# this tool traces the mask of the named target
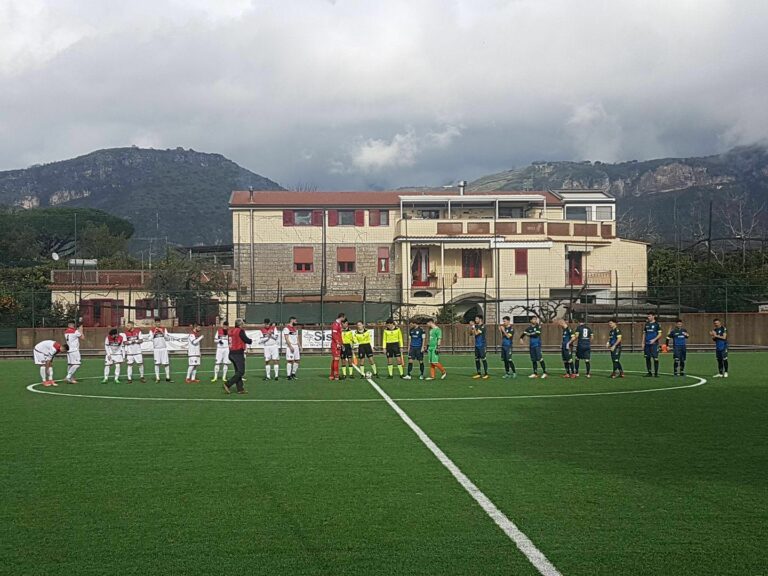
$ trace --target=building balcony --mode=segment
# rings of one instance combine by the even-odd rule
[[[584,275],[577,272],[565,272],[565,286],[576,286],[580,287],[586,284],[591,287],[610,287],[613,283],[613,272],[610,270],[588,270],[586,274],[586,278],[585,280]]]
[[[517,236],[549,238],[580,239],[587,238],[613,239],[615,235],[615,222],[580,222],[574,221],[531,219],[516,219],[444,220],[399,219],[395,226],[395,236],[402,240],[409,238],[459,238],[463,236],[481,237],[502,236],[513,239]]]

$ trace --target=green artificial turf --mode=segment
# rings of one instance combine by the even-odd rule
[[[328,358],[306,357],[298,382],[263,382],[259,358],[249,357],[248,396],[225,396],[219,385],[210,383],[211,358],[204,361],[201,384],[184,384],[185,358],[174,357],[175,383],[154,383],[150,357],[146,359],[150,383],[101,384],[102,361],[86,357],[78,384],[41,389],[45,392],[112,397],[91,398],[37,394],[25,389],[40,376],[31,361],[0,361],[0,574],[360,574],[536,574],[535,569],[366,381],[328,382]],[[690,354],[688,373],[709,378],[705,385],[657,392],[599,395],[697,384],[697,378],[607,378],[608,357],[597,355],[593,379],[561,380],[556,356],[547,357],[552,379],[531,381],[525,355],[516,355],[521,378],[501,380],[498,358],[491,358],[492,379],[472,380],[473,360],[462,356],[444,357],[450,375],[444,382],[387,380],[381,359],[379,384],[510,519],[520,527],[563,574],[604,575],[671,574],[751,575],[768,573],[768,493],[767,354],[732,353],[729,380],[710,379],[715,367],[713,354]],[[627,370],[644,370],[640,356],[625,355]],[[663,369],[670,370],[671,357],[663,356]],[[168,398],[173,400],[139,400],[118,398]]]

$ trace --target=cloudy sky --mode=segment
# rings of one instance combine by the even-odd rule
[[[616,160],[709,154],[768,138],[768,2],[762,0],[191,0],[0,0],[0,171],[76,156],[99,148],[133,145],[161,148],[181,146],[221,154],[288,187],[301,184],[340,189],[443,184],[476,177],[541,159]]]

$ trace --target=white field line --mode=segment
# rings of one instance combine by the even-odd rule
[[[100,399],[150,401],[201,402],[248,402],[271,403],[324,403],[367,402],[383,402],[383,398],[375,398],[305,399],[297,398],[291,399],[269,398],[187,398],[117,396],[68,393],[50,390],[37,389],[40,383],[27,385],[26,390],[36,393],[59,396]],[[638,394],[670,391],[698,387],[707,383],[707,379],[697,376],[689,375],[685,377],[697,379],[693,384],[670,387],[634,390],[574,393],[526,395],[482,396],[450,397],[414,397],[394,398],[395,401],[418,402],[500,400],[557,398]],[[81,380],[100,379],[100,376],[80,378]],[[174,372],[174,374],[184,374],[184,372]]]
[[[542,576],[562,576],[557,569],[525,534],[485,495],[431,439],[372,378],[366,380],[397,414],[468,493],[513,542]],[[355,368],[362,374],[360,368]]]

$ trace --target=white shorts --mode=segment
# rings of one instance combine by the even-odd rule
[[[34,362],[37,365],[45,365],[48,361],[52,361],[54,359],[49,355],[43,354],[33,350]]]
[[[71,351],[67,353],[67,365],[81,365],[81,353],[78,351]]]
[[[229,348],[217,348],[216,354],[216,358],[215,363],[218,364],[229,364]]]
[[[280,348],[272,346],[270,347],[265,347],[263,351],[264,353],[264,359],[267,361],[275,360],[279,360],[280,354]]]
[[[123,354],[113,354],[105,356],[105,365],[110,366],[114,364],[119,364],[124,362],[124,358]]]
[[[296,346],[293,350],[287,349],[285,351],[285,357],[287,361],[299,361],[301,356],[301,350]]]
[[[188,359],[188,365],[191,366],[199,366],[201,362],[201,357],[199,356],[189,356]]]
[[[154,364],[159,365],[169,365],[169,357],[167,349],[153,349],[154,359]]]
[[[139,364],[139,365],[143,364],[143,354],[139,353],[137,354],[127,354],[126,359],[127,357],[127,364],[130,365],[135,364]]]

